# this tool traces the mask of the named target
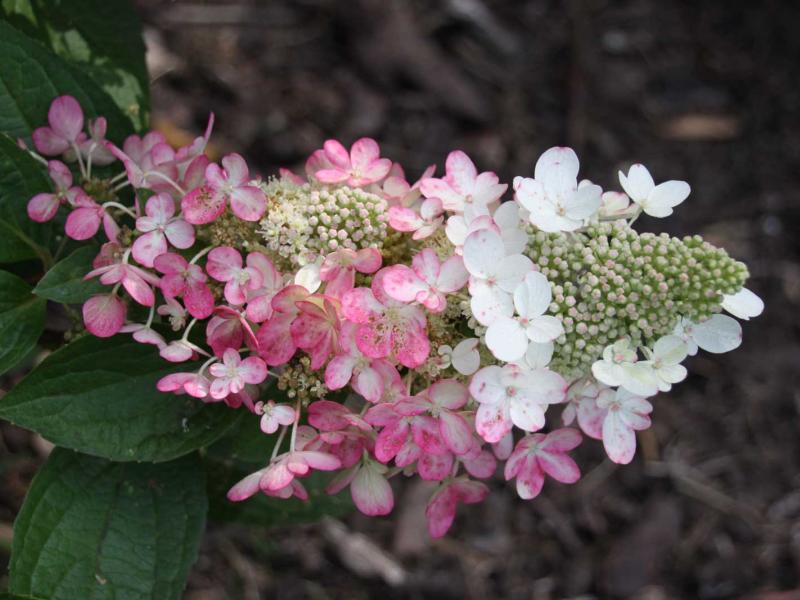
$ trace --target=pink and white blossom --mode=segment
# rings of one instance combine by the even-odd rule
[[[471,204],[486,208],[494,206],[499,200],[507,188],[507,184],[501,184],[496,174],[492,172],[484,172],[479,174],[472,160],[463,151],[455,150],[448,155],[445,166],[446,172],[444,178],[434,178],[430,177],[422,180],[421,187],[423,195],[427,198],[437,198],[441,200],[444,210],[461,213],[471,209]]]
[[[271,434],[276,432],[280,426],[287,426],[293,424],[297,418],[297,414],[294,408],[287,404],[277,404],[270,399],[267,403],[259,402],[255,404],[255,414],[260,415],[260,427],[263,432],[267,434]]]
[[[222,158],[222,168],[214,163],[208,165],[205,172],[207,186],[212,196],[211,202],[229,203],[232,211],[235,216],[245,221],[259,221],[266,211],[267,201],[263,191],[259,188],[250,184],[249,170],[243,158],[238,154],[233,153]],[[188,206],[184,206],[184,211],[195,213],[197,207],[187,202]]]
[[[431,498],[426,508],[426,516],[429,534],[433,538],[442,538],[450,528],[455,518],[458,503],[471,504],[483,501],[489,493],[489,489],[485,484],[463,478],[458,478],[442,485]]]
[[[349,151],[339,142],[335,140],[328,140],[324,143],[323,152],[328,164],[313,173],[314,177],[322,183],[333,184],[346,184],[352,187],[362,187],[379,181],[388,175],[392,164],[390,160],[385,158],[380,158],[380,150],[376,141],[370,138],[361,138],[354,143]]]
[[[527,435],[519,441],[505,464],[504,475],[506,480],[516,479],[516,489],[522,499],[532,499],[539,495],[544,484],[545,474],[560,482],[569,484],[577,482],[581,476],[577,463],[566,453],[579,445],[582,440],[580,433],[575,429],[563,428],[544,434]]]
[[[597,407],[607,410],[602,427],[602,438],[605,449],[610,459],[615,463],[626,464],[632,461],[636,448],[636,431],[647,429],[651,423],[649,415],[652,411],[652,405],[642,397],[636,396],[622,387],[615,391],[608,389],[600,391],[597,401]]]
[[[209,372],[215,379],[211,382],[210,394],[213,399],[222,399],[232,393],[240,392],[246,384],[260,384],[267,378],[267,368],[263,360],[256,356],[252,356],[242,359],[238,351],[228,347],[223,354],[222,361],[212,364],[209,368]]]
[[[460,290],[468,281],[469,275],[460,256],[453,256],[441,262],[435,250],[427,247],[414,256],[411,267],[396,265],[384,269],[383,284],[385,292],[393,299],[403,302],[417,301],[434,313],[443,312],[447,305],[446,295]]]
[[[153,267],[154,261],[160,255],[166,253],[169,247],[168,243],[179,249],[186,249],[192,246],[195,240],[194,228],[182,218],[175,216],[175,202],[171,196],[162,192],[148,199],[145,206],[145,216],[139,217],[136,221],[136,229],[143,234],[137,238],[132,247],[132,255],[142,266]]]

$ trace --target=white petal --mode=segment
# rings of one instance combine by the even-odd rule
[[[528,273],[534,269],[532,261],[526,256],[519,254],[504,257],[495,267],[495,274],[497,285],[502,289],[510,294],[515,290],[524,279]]]
[[[659,391],[658,384],[658,380],[652,367],[643,361],[638,363],[628,364],[621,365],[621,381],[620,385],[632,393],[641,396],[647,397],[655,395]]]
[[[704,322],[693,325],[692,330],[692,337],[699,347],[711,353],[722,353],[730,351],[736,348],[741,344],[742,338],[741,326],[738,321],[726,315],[716,314]]]
[[[549,315],[543,315],[530,320],[528,327],[526,329],[527,336],[532,342],[541,343],[551,342],[560,336],[564,331],[561,321],[556,317]]]
[[[510,417],[514,425],[525,431],[531,432],[537,431],[543,427],[545,423],[544,407],[542,405],[530,400],[524,399],[513,399],[510,404]]]
[[[599,360],[592,364],[592,373],[597,380],[609,386],[619,386],[622,380],[622,374],[620,366],[611,362],[603,360]]]
[[[562,192],[577,188],[577,177],[579,170],[579,161],[577,156],[571,148],[563,147],[554,147],[547,150],[538,160],[535,167],[534,178],[542,183],[548,194]]]
[[[602,190],[599,185],[591,184],[579,188],[577,192],[565,203],[565,209],[568,216],[573,219],[586,219],[596,213],[600,206]]]
[[[488,328],[486,332],[486,345],[497,359],[507,362],[518,360],[524,355],[527,349],[528,342],[526,334],[524,329],[516,319],[505,317],[500,317],[493,322]]]
[[[660,184],[652,190],[647,200],[646,212],[650,209],[672,208],[682,203],[689,195],[691,190],[689,184],[683,181],[678,181],[672,180]]]
[[[460,342],[452,351],[451,359],[453,367],[460,373],[464,375],[470,375],[477,371],[480,366],[480,355],[477,349],[480,340],[473,338],[468,338]]]
[[[495,274],[499,264],[506,257],[505,248],[501,237],[497,232],[490,230],[480,230],[472,233],[465,239],[463,254],[465,266],[471,275],[485,279]]]
[[[311,263],[299,269],[295,276],[294,283],[303,286],[311,293],[313,293],[317,291],[321,285],[320,272],[320,265],[317,263]]]
[[[495,287],[484,286],[483,289],[476,293],[471,290],[472,295],[470,303],[472,314],[479,323],[486,326],[491,324],[494,320],[502,316],[511,317],[514,311],[511,295]]]
[[[525,360],[528,366],[532,369],[538,369],[546,367],[552,359],[554,348],[553,342],[541,343],[530,342],[525,355]]]
[[[517,313],[522,317],[530,319],[544,314],[548,308],[552,300],[552,296],[550,284],[546,277],[541,272],[535,271],[531,271],[526,274],[523,282],[514,289],[514,303]]]
[[[739,319],[746,320],[760,315],[763,311],[764,307],[764,303],[762,299],[750,290],[743,287],[740,291],[732,295],[726,295],[723,297],[722,308]]]
[[[686,368],[682,365],[678,364],[666,365],[656,371],[659,378],[670,384],[678,383],[686,378],[687,374]]]
[[[660,338],[655,344],[653,350],[654,360],[659,360],[668,365],[674,365],[678,364],[684,360],[688,353],[688,348],[685,342],[680,337],[673,335],[668,335]]]
[[[619,181],[624,190],[634,202],[640,203],[646,199],[655,186],[654,181],[647,168],[640,164],[633,164],[630,169],[627,176],[621,171],[619,173]]]

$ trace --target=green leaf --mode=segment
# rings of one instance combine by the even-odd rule
[[[44,327],[46,305],[45,301],[32,295],[30,287],[23,280],[12,274],[4,271],[0,271],[0,373],[4,373],[14,366],[34,349]]]
[[[99,250],[93,245],[80,247],[49,270],[34,288],[33,292],[40,297],[53,301],[66,304],[70,303],[74,304],[84,302],[91,296],[102,292],[105,288],[96,278],[87,281],[82,278],[92,269],[92,262]]]
[[[69,62],[80,64],[83,70],[109,94],[128,117],[135,128],[141,130],[146,126],[149,107],[149,82],[145,62],[145,47],[143,41],[141,23],[130,1],[124,0],[0,0],[0,13],[22,32],[40,41]]]
[[[27,202],[37,193],[51,191],[51,184],[45,175],[41,165],[25,151],[19,148],[11,138],[5,135],[0,135],[0,263],[11,263],[44,256],[52,234],[52,225],[48,223],[37,223],[29,219],[27,212]],[[0,103],[2,103],[2,82],[0,82]]]
[[[56,444],[91,454],[121,461],[164,461],[186,454],[217,439],[240,417],[237,412],[221,404],[206,405],[189,397],[158,392],[155,386],[158,379],[171,372],[196,369],[195,363],[175,365],[162,360],[153,346],[138,344],[125,334],[108,339],[86,336],[60,349],[49,356],[0,401],[0,416],[22,427],[36,431]]]
[[[348,489],[332,496],[323,491],[335,474],[314,471],[310,476],[303,478],[302,482],[309,494],[309,498],[306,502],[295,498],[285,500],[266,496],[260,492],[246,500],[234,503],[226,499],[226,493],[233,485],[256,469],[229,461],[219,461],[207,456],[205,461],[208,478],[209,518],[221,522],[238,522],[269,527],[316,522],[326,516],[339,517],[351,513],[354,506]]]
[[[27,595],[23,595],[15,594],[7,592],[0,592],[0,600],[44,600],[42,599]]]
[[[156,598],[167,600],[180,598],[191,566],[196,559],[206,517],[205,474],[196,455],[161,464],[115,463],[57,447],[34,479],[15,524],[10,569],[10,589],[13,593],[38,595],[51,600]]]
[[[32,39],[10,25],[7,21],[0,19],[0,132],[4,132],[13,137],[27,137],[35,127],[46,125],[49,106],[55,97],[65,94],[73,95],[81,105],[85,116],[89,118],[103,116],[107,117],[109,138],[119,141],[130,132],[131,121],[121,111],[109,94],[83,72],[83,67],[71,64],[56,55],[40,43]]]

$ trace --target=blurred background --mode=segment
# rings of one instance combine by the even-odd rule
[[[278,598],[536,598],[739,598],[791,600],[800,598],[800,341],[796,315],[800,305],[800,35],[800,4],[788,1],[532,0],[290,0],[215,2],[137,0],[146,29],[155,126],[180,144],[203,130],[209,110],[216,112],[213,152],[241,152],[256,171],[269,176],[280,166],[301,167],[307,155],[332,136],[348,145],[362,135],[377,138],[385,155],[403,164],[412,182],[432,162],[442,167],[448,151],[463,148],[483,170],[494,170],[507,182],[515,174],[531,175],[537,156],[553,145],[572,145],[582,160],[582,174],[606,188],[618,189],[616,170],[633,162],[646,163],[657,180],[684,179],[694,191],[671,219],[640,219],[640,227],[680,235],[697,232],[751,266],[750,287],[766,300],[766,313],[744,326],[745,340],[740,350],[721,356],[703,354],[690,360],[690,379],[655,400],[654,427],[641,434],[638,458],[625,469],[610,464],[598,443],[586,443],[577,454],[585,476],[573,487],[548,481],[540,498],[525,503],[498,478],[484,504],[460,508],[456,525],[444,540],[430,542],[422,513],[430,491],[423,483],[397,482],[397,508],[389,519],[368,519],[357,515],[312,525],[273,530],[211,523],[185,597],[194,600]],[[9,493],[0,514],[9,525],[38,460],[25,452],[4,476]],[[12,453],[32,444],[28,434],[3,425],[3,443]]]

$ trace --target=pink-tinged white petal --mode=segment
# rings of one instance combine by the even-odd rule
[[[352,385],[353,389],[368,401],[374,403],[379,401],[384,392],[385,387],[383,377],[376,369],[370,368],[364,368],[354,375]]]
[[[132,254],[135,260],[140,264],[149,268],[153,267],[154,261],[156,257],[167,252],[168,246],[165,236],[159,231],[150,231],[150,232],[140,236],[136,239],[132,247]]]
[[[480,340],[474,338],[468,338],[458,343],[452,352],[451,362],[454,369],[463,375],[471,375],[477,371],[480,366],[480,355],[477,349]]]
[[[81,241],[91,238],[96,234],[100,226],[102,219],[100,212],[96,208],[90,207],[77,207],[68,216],[65,225],[65,231],[70,238]]]
[[[503,317],[511,317],[514,311],[513,302],[511,295],[503,290],[486,286],[471,286],[470,287],[471,296],[470,301],[470,306],[472,314],[479,323],[485,326],[489,326],[497,319]]]
[[[476,415],[476,431],[484,440],[490,443],[495,443],[501,440],[512,428],[512,423],[507,403],[500,403],[498,404],[481,404],[478,409]]]
[[[215,248],[209,252],[206,270],[210,276],[219,281],[223,282],[227,282],[235,278],[242,268],[243,261],[241,255],[236,249],[226,246]]]
[[[230,194],[230,201],[231,209],[235,216],[245,221],[254,222],[260,220],[266,212],[267,204],[266,196],[262,190],[254,186],[245,186],[236,187]]]
[[[439,425],[441,437],[448,449],[456,455],[463,455],[471,450],[473,443],[472,431],[466,420],[461,415],[447,411],[442,411],[439,417]]]
[[[505,249],[502,239],[498,233],[490,230],[479,230],[468,235],[464,243],[463,256],[464,266],[471,275],[485,279],[494,275],[498,267],[505,257]]]
[[[629,427],[622,419],[619,411],[612,410],[608,412],[603,424],[602,434],[604,447],[610,459],[614,462],[620,464],[629,464],[635,455],[636,445],[636,439],[634,430]]]
[[[381,516],[389,514],[392,510],[394,505],[394,500],[391,487],[374,463],[366,462],[358,471],[351,483],[351,494],[354,502],[359,511],[368,516]]]
[[[260,470],[246,476],[230,489],[227,494],[227,499],[233,502],[237,502],[245,500],[249,498],[258,492],[260,488],[260,482],[264,474],[264,470]]]
[[[742,332],[741,325],[734,319],[726,315],[715,314],[708,319],[692,326],[692,339],[703,350],[713,353],[722,353],[730,351],[738,347],[742,341]]]

